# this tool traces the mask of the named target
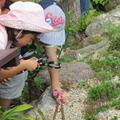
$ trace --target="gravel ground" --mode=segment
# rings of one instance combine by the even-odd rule
[[[82,88],[83,89],[77,88],[75,89],[71,89],[69,93],[69,99],[70,97],[69,102],[69,103],[66,107],[64,104],[64,110],[65,120],[84,120],[83,116],[84,118],[84,116],[82,112],[84,107],[84,100],[86,99],[87,95],[87,94],[86,90]],[[51,115],[52,117],[55,110],[51,109],[46,116],[47,120],[52,120]],[[56,120],[62,120],[61,115],[60,108],[59,106],[59,110],[56,117]]]
[[[89,103],[86,103],[87,93],[87,89],[85,89],[82,87],[78,87],[77,85],[73,85],[73,88],[70,88],[68,93],[69,95],[69,103],[68,105],[64,105],[64,110],[65,120],[85,120],[84,115],[84,110],[86,110],[86,106],[89,106],[87,105],[91,102],[88,101]],[[105,112],[101,112],[97,115],[95,120],[120,120],[120,110],[116,110],[111,108],[109,110]],[[53,120],[54,110],[55,112],[55,107],[52,106],[51,108],[47,109],[48,106],[47,105],[46,103],[46,112],[44,113],[46,117],[46,120]],[[60,112],[60,107],[59,105],[59,109],[55,120],[62,120],[61,111]],[[92,88],[95,84],[96,85],[96,81],[94,80],[90,80],[92,81],[88,81],[88,83]],[[89,109],[92,110],[92,109],[88,108],[87,109],[89,112]],[[113,118],[117,116],[117,119]],[[99,83],[97,83],[97,84],[101,84]],[[48,98],[49,100],[49,97]]]

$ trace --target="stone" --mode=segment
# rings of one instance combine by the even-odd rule
[[[87,81],[87,79],[91,79],[95,77],[95,73],[94,72],[90,67],[88,64],[81,62],[70,62],[66,63],[62,63],[62,66],[60,70],[59,68],[59,73],[60,81],[63,85],[66,84],[70,85],[70,83],[72,87],[72,82],[73,84],[77,82],[78,83],[82,81]],[[45,70],[43,70],[38,73],[37,77],[40,78],[42,84],[43,83],[47,85],[50,85],[51,81],[50,83],[50,77],[47,69]]]
[[[93,35],[98,34],[101,32],[106,31],[105,25],[109,22],[115,23],[113,22],[120,18],[120,11],[119,13],[120,9],[120,8],[116,8],[116,9],[110,11],[105,14],[103,14],[99,16],[88,25],[85,31],[86,35],[89,36]]]

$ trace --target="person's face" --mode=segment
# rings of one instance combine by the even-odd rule
[[[17,42],[14,44],[18,47],[23,47],[21,46],[31,45],[33,41],[34,39],[35,41],[36,35],[35,34],[29,33],[27,34],[23,35],[25,36],[19,37],[17,38]]]

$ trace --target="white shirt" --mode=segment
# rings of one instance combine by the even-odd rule
[[[4,50],[6,48],[7,44],[4,36],[2,32],[0,30],[0,50]]]

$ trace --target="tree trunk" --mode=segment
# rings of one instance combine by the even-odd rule
[[[76,24],[77,23],[77,19],[78,19],[81,13],[80,10],[80,0],[62,0],[62,2],[61,3],[66,14],[68,12],[66,11],[71,11],[74,17],[73,20]]]

